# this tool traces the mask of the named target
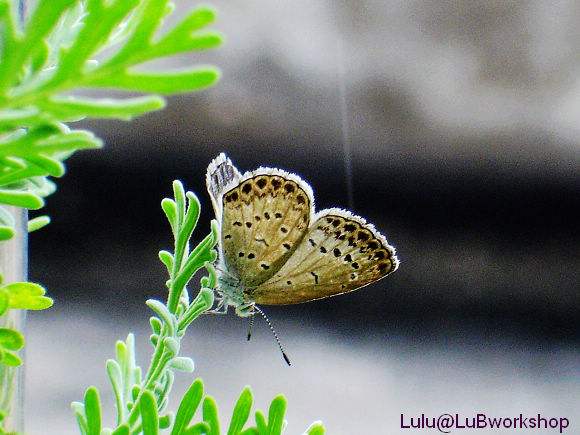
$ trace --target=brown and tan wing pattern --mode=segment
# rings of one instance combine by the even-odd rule
[[[258,304],[277,305],[299,303],[352,291],[376,281],[394,271],[398,266],[395,250],[377,230],[361,218],[341,209],[328,209],[318,213],[307,234],[286,263],[267,281],[260,285],[250,294],[250,298]]]
[[[294,252],[308,230],[313,211],[313,200],[310,187],[297,176],[276,169],[261,168],[245,174],[238,185],[225,192],[222,199],[223,209],[221,243],[228,271],[240,278],[241,284],[246,289],[255,287],[272,277]]]

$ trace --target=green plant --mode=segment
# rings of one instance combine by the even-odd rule
[[[61,177],[65,172],[64,161],[78,150],[101,147],[101,141],[88,131],[71,129],[66,123],[88,118],[113,118],[125,120],[163,107],[166,101],[160,96],[202,89],[218,81],[219,72],[213,67],[195,67],[180,71],[150,71],[137,68],[145,62],[181,53],[212,48],[221,43],[221,35],[203,28],[215,20],[215,11],[206,7],[195,8],[182,21],[160,36],[156,36],[164,20],[173,11],[173,3],[167,0],[41,0],[28,20],[20,26],[14,0],[0,0],[0,241],[14,237],[14,219],[4,206],[9,205],[36,211],[44,205],[44,198],[55,191],[55,185],[48,177]],[[75,95],[76,90],[105,88],[149,94],[141,97],[119,98],[91,98]],[[39,216],[28,222],[29,232],[49,224],[48,216]]]
[[[214,48],[222,42],[219,34],[204,28],[215,20],[215,12],[206,6],[194,9],[172,28],[160,35],[159,30],[165,18],[173,11],[174,5],[170,0],[41,0],[26,22],[19,26],[14,0],[0,0],[0,241],[14,236],[14,222],[1,204],[36,210],[43,206],[45,197],[54,191],[54,185],[47,177],[60,177],[65,173],[64,161],[77,150],[101,147],[101,141],[88,131],[71,129],[66,123],[86,118],[112,118],[126,120],[163,107],[166,101],[160,96],[199,90],[214,84],[220,75],[213,67],[194,67],[177,71],[152,71],[141,66],[147,62],[181,53]],[[117,98],[91,98],[79,95],[78,90],[103,88],[147,94],[141,97]],[[48,223],[48,217],[41,217],[30,222],[30,229],[34,230]]]
[[[174,3],[168,0],[38,0],[27,20],[18,12],[24,0],[0,0],[0,243],[15,236],[14,218],[5,206],[14,206],[31,210],[41,209],[46,197],[55,191],[55,183],[51,179],[65,174],[65,160],[78,150],[101,147],[102,142],[90,132],[72,128],[71,123],[87,118],[104,118],[126,120],[164,107],[165,101],[162,96],[198,90],[212,85],[219,79],[219,73],[214,67],[192,67],[181,70],[153,70],[142,65],[150,61],[182,53],[208,49],[218,46],[222,39],[219,33],[204,29],[216,19],[214,10],[205,6],[193,9],[171,28],[161,33],[161,25],[174,9]],[[0,289],[0,322],[5,328],[0,329],[0,422],[10,407],[14,375],[7,367],[20,365],[21,361],[16,352],[25,344],[22,334],[5,321],[8,309],[42,309],[51,305],[41,286],[31,283],[13,283]],[[89,90],[98,91],[108,89],[144,95],[119,98],[82,96]],[[33,303],[14,302],[14,293],[24,289],[37,294],[38,300]],[[28,231],[38,230],[50,222],[49,216],[38,216],[28,222]]]
[[[165,303],[155,300],[148,300],[147,304],[156,314],[149,319],[152,330],[151,341],[154,349],[149,368],[144,376],[135,362],[134,338],[130,334],[125,341],[117,341],[116,358],[106,361],[107,372],[114,393],[117,412],[116,425],[110,429],[102,429],[101,408],[98,390],[94,387],[87,388],[84,403],[74,402],[73,407],[82,435],[113,434],[158,434],[160,429],[168,429],[172,435],[192,435],[196,434],[219,435],[220,431],[215,401],[209,396],[203,397],[203,383],[198,379],[193,383],[182,399],[175,417],[170,413],[165,413],[167,406],[175,371],[192,372],[194,365],[192,359],[179,355],[181,341],[191,323],[213,305],[216,276],[212,263],[216,258],[214,247],[218,241],[217,223],[213,220],[211,233],[190,251],[190,240],[198,220],[200,209],[199,201],[193,193],[184,191],[182,184],[177,181],[173,183],[174,199],[165,198],[162,202],[162,207],[171,227],[174,239],[174,252],[160,251],[158,256],[167,269],[169,276],[167,283],[168,295]],[[255,425],[244,428],[248,420],[253,400],[251,390],[247,387],[241,394],[234,408],[227,435],[280,435],[283,429],[286,401],[283,396],[276,397],[271,403],[267,419],[261,411],[255,413]],[[195,274],[204,268],[208,273],[200,279],[200,289],[191,300],[188,286]],[[322,423],[315,423],[306,432],[311,435],[324,434]],[[203,398],[201,421],[191,424],[194,415]]]
[[[215,68],[192,68],[182,71],[147,71],[136,68],[145,62],[180,53],[211,48],[220,44],[222,38],[216,32],[201,30],[216,19],[214,11],[206,7],[197,8],[161,37],[155,36],[174,4],[167,0],[60,0],[40,1],[28,20],[21,25],[16,18],[15,0],[0,0],[0,241],[14,237],[14,220],[3,206],[9,205],[35,210],[44,206],[44,197],[54,192],[56,186],[48,177],[61,177],[65,172],[64,161],[77,150],[101,147],[101,141],[88,131],[72,129],[64,123],[87,118],[114,118],[126,120],[163,107],[166,101],[157,94],[172,94],[201,89],[215,83],[219,75]],[[90,98],[74,95],[76,90],[106,88],[145,93],[150,95],[122,99]],[[48,216],[39,216],[28,223],[29,231],[34,231],[49,223]]]
[[[6,285],[2,285],[2,277],[0,274],[0,316],[5,315],[9,309],[42,310],[50,307],[53,303],[52,299],[45,296],[45,289],[37,284],[25,282],[17,282]],[[20,358],[13,352],[20,350],[24,345],[24,338],[20,332],[9,328],[0,328],[0,363],[10,366],[19,366],[22,362]]]

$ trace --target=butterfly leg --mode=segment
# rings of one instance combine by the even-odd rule
[[[204,314],[213,314],[222,315],[227,314],[228,308],[225,298],[221,298],[217,299],[216,297],[217,303],[216,307],[212,309],[205,312]]]
[[[246,302],[236,306],[235,311],[236,314],[241,317],[249,317],[254,315],[255,306],[255,302]]]

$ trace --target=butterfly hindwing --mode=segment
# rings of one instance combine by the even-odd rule
[[[222,201],[223,210],[221,244],[228,271],[239,278],[245,288],[255,287],[267,280],[284,264],[296,249],[308,230],[313,208],[312,194],[308,185],[296,176],[276,169],[261,168],[244,175],[238,184],[223,194]]]
[[[394,249],[376,229],[359,217],[341,209],[328,209],[320,212],[297,248],[285,264],[267,281],[257,287],[250,295],[251,299],[259,304],[270,304],[275,305],[299,303],[352,291],[376,281],[397,269],[398,263]]]

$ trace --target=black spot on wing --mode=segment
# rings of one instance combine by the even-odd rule
[[[314,272],[310,272],[313,277],[314,277],[315,283],[316,284],[320,283],[319,282],[319,276]]]

